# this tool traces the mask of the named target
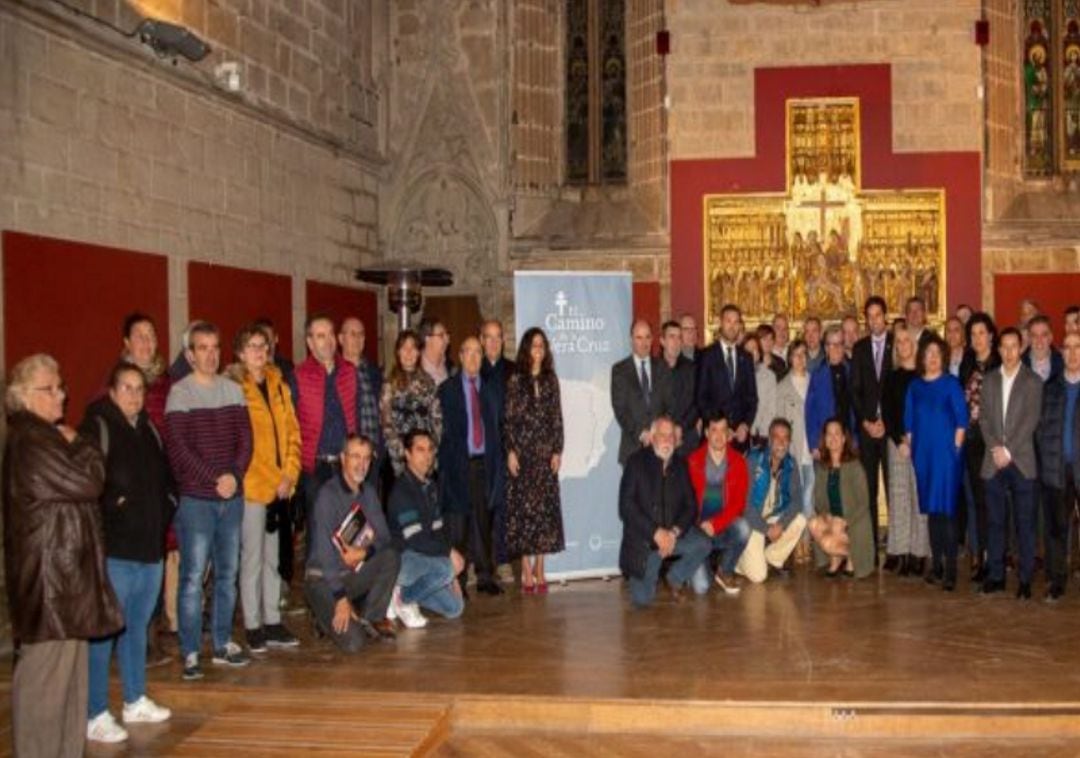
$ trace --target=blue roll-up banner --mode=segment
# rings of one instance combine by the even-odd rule
[[[620,573],[617,565],[622,526],[618,516],[618,493],[621,470],[617,459],[620,436],[610,398],[611,365],[631,353],[629,333],[632,321],[632,278],[629,273],[585,272],[515,272],[514,283],[516,336],[519,343],[526,329],[535,326],[543,328],[549,340],[560,385],[565,438],[560,475],[561,500],[567,550],[548,559],[545,573],[553,580],[608,576]]]

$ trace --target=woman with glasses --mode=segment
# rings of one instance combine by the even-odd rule
[[[105,464],[101,451],[91,439],[62,424],[65,394],[57,362],[49,355],[35,354],[15,364],[4,395],[8,418],[3,471],[3,515],[6,577],[11,631],[18,653],[10,690],[14,754],[24,758],[81,758],[87,731],[87,640],[117,633],[125,621],[106,572],[99,499],[105,486]]]
[[[294,494],[300,473],[300,430],[289,387],[280,370],[270,359],[270,339],[266,332],[252,325],[241,329],[235,338],[234,347],[238,361],[227,369],[227,375],[242,387],[252,429],[253,454],[243,480],[244,512],[241,530],[240,570],[239,585],[248,647],[252,653],[264,653],[269,648],[295,647],[300,643],[281,622],[280,607],[282,581],[279,574],[279,532],[274,523],[286,513],[284,503]]]

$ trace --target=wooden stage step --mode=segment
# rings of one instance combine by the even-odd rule
[[[173,747],[172,754],[203,757],[228,755],[233,758],[311,755],[326,758],[363,755],[379,758],[425,755],[448,735],[451,699],[410,693],[383,693],[345,692],[317,689],[274,691],[235,687],[205,689],[194,694],[190,687],[177,685],[157,688],[170,705],[204,710],[206,719],[186,737]]]
[[[954,739],[1022,740],[1029,739],[1080,739],[1080,703],[1010,704],[921,702],[840,702],[619,700],[468,695],[455,698],[451,712],[452,732],[542,731],[587,734],[670,734],[674,724],[683,735],[801,736],[827,739],[844,738],[904,739],[935,737]]]

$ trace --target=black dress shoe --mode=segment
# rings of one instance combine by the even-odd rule
[[[1005,588],[1005,584],[1004,580],[998,581],[987,579],[981,584],[980,593],[986,595],[1004,592]]]
[[[948,592],[952,592],[955,590],[956,582],[955,578],[949,578],[942,583],[942,587],[943,591]]]
[[[932,568],[932,569],[926,576],[924,580],[928,585],[935,585],[941,583],[944,576],[944,571],[942,567]]]
[[[476,588],[478,592],[492,596],[497,596],[503,594],[504,592],[503,588],[495,582],[489,580],[477,584]]]
[[[882,567],[883,570],[891,572],[897,570],[900,558],[898,555],[887,554]]]
[[[1019,599],[1027,600],[1031,599],[1031,588],[1030,583],[1020,583],[1016,593],[1016,598]]]

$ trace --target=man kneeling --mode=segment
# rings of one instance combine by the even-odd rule
[[[800,511],[802,500],[802,488],[797,464],[789,452],[792,425],[785,419],[777,418],[770,423],[768,445],[749,451],[747,458],[750,479],[749,494],[744,517],[752,532],[735,570],[754,583],[765,582],[770,568],[778,570],[782,568],[801,537],[806,525],[806,519]]]
[[[628,578],[632,602],[637,608],[649,605],[655,597],[661,566],[665,559],[677,558],[668,570],[667,581],[672,594],[678,599],[684,585],[708,555],[711,548],[709,540],[693,526],[696,509],[685,461],[675,453],[675,424],[670,418],[663,416],[656,419],[651,426],[652,445],[634,452],[627,460],[620,484],[619,513],[624,526],[620,554],[620,568]]]
[[[426,627],[427,620],[420,610],[420,606],[448,618],[457,618],[464,610],[464,601],[460,585],[455,579],[464,569],[464,558],[449,545],[439,501],[437,483],[430,477],[435,455],[435,444],[427,431],[414,430],[406,433],[403,440],[406,466],[405,470],[395,483],[390,497],[387,516],[393,528],[395,542],[402,554],[400,570],[389,609],[392,617],[397,617],[409,628]]]
[[[373,485],[365,481],[373,456],[373,443],[365,437],[353,435],[348,437],[340,457],[340,471],[320,488],[309,517],[308,551],[304,591],[318,628],[330,635],[337,646],[345,652],[355,652],[363,646],[365,639],[394,638],[393,624],[385,618],[400,565],[399,555],[392,545],[389,530]],[[373,533],[373,541],[365,548],[343,543],[336,534],[355,504],[359,504],[362,513]]]

